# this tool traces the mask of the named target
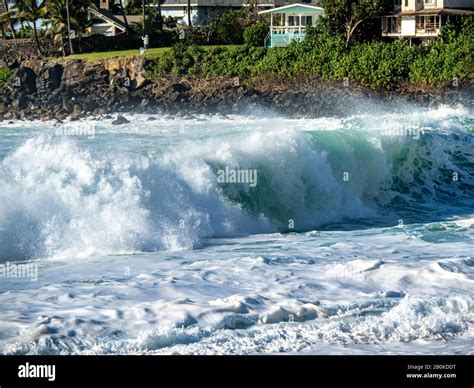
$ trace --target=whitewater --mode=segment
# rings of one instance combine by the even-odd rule
[[[474,354],[474,113],[468,105],[429,107],[405,106],[395,112],[372,107],[340,117],[290,119],[273,112],[258,111],[243,115],[202,115],[180,118],[164,115],[126,115],[131,123],[117,127],[104,118],[67,122],[2,122],[0,130],[0,268],[28,265],[37,270],[37,280],[0,272],[0,353],[7,354],[385,354]],[[220,171],[255,171],[257,182],[224,182],[218,178]]]

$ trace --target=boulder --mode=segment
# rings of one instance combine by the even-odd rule
[[[123,116],[122,115],[118,115],[116,119],[113,121],[112,122],[113,125],[121,125],[130,123],[130,121]]]

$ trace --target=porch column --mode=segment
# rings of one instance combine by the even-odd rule
[[[301,33],[302,29],[301,23],[301,19],[302,15],[300,14],[299,14],[299,22],[298,33],[302,34]]]

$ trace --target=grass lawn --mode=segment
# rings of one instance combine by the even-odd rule
[[[125,57],[140,56],[140,49],[134,50],[113,51],[105,52],[96,52],[84,54],[78,54],[65,57],[65,59],[83,59],[92,61],[110,58],[117,57]],[[166,51],[170,50],[170,47],[162,47],[160,48],[150,48],[144,56],[146,57],[153,58],[160,57]],[[235,45],[217,46],[201,46],[207,50],[218,47],[226,47],[230,48],[232,47],[236,47]]]

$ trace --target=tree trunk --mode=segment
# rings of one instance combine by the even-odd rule
[[[365,19],[366,18],[359,20],[352,26],[351,25],[351,24],[348,25],[346,31],[346,38],[345,47],[348,48],[350,40],[353,34],[357,28]]]
[[[14,27],[14,23],[12,22],[9,23],[9,28],[12,34],[12,38],[15,39],[16,39],[16,31]],[[4,7],[6,12],[9,12],[9,5],[8,0],[3,0]]]
[[[346,50],[348,48],[351,36],[350,31],[347,31],[346,34],[345,46]]]
[[[188,7],[187,11],[189,12],[187,12],[188,16],[188,27],[192,27],[191,12],[191,0],[187,0],[187,9]]]
[[[131,33],[130,32],[128,21],[125,10],[123,4],[123,0],[120,0],[120,6],[122,15],[124,19],[125,26],[127,34]]]
[[[69,4],[69,0],[66,0],[66,5],[67,23],[67,29],[69,46],[69,50],[71,55],[75,54],[74,53],[74,50],[72,42],[70,24],[70,15]]]
[[[35,19],[32,21],[33,27],[34,36],[37,47],[38,52],[41,57],[43,54],[42,49],[41,51],[41,46],[38,35],[36,23],[37,20]]]
[[[163,31],[164,27],[164,19],[162,13],[162,9],[161,4],[162,0],[158,0],[157,3],[158,16],[161,21],[161,24],[160,31]]]
[[[145,0],[142,0],[142,33],[144,37],[145,35]]]
[[[12,35],[13,39],[16,39],[17,37],[16,31],[14,25],[14,23],[12,23],[10,24],[10,28]]]
[[[157,4],[158,12],[159,17],[162,18],[162,11],[161,4],[161,0],[158,0]]]
[[[65,47],[64,41],[63,32],[61,29],[60,34],[60,39],[62,55],[64,58],[66,55],[65,49],[64,45]]]

